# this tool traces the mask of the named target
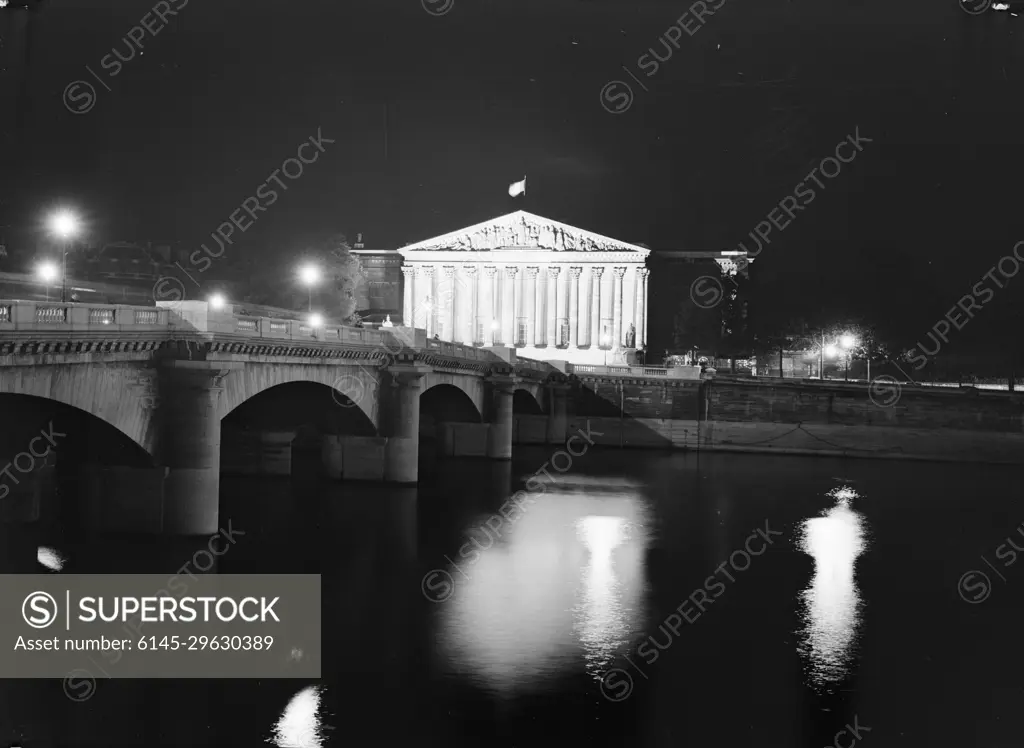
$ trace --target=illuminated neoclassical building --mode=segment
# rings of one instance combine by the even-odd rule
[[[523,211],[519,211],[398,249],[403,258],[403,320],[443,340],[475,345],[514,347],[527,358],[597,364],[626,362],[647,341],[648,248],[602,236]]]

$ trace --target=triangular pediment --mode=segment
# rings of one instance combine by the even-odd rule
[[[645,258],[651,251],[647,248],[613,239],[523,211],[518,211],[430,239],[402,247],[398,251],[403,254],[424,251],[491,251],[505,249],[517,249],[582,252],[629,252]]]

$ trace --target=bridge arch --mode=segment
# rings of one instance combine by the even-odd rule
[[[372,426],[375,435],[379,421],[379,374],[376,368],[369,366],[352,365],[346,366],[298,364],[283,363],[260,366],[247,366],[240,370],[234,370],[224,379],[223,388],[218,405],[218,414],[222,421],[241,406],[257,396],[281,385],[300,384],[317,384],[327,387],[331,393],[332,406],[344,410],[357,410]]]
[[[225,428],[245,428],[300,432],[308,435],[311,431],[359,436],[376,436],[377,426],[359,406],[359,402],[343,394],[332,386],[320,382],[303,379],[283,382],[263,388],[223,414],[220,419]],[[232,402],[229,400],[220,407],[225,408]]]
[[[95,417],[115,429],[149,454],[153,454],[156,442],[153,414],[159,402],[155,382],[149,380],[152,370],[130,364],[94,366],[37,366],[28,371],[12,367],[7,372],[21,375],[12,377],[0,377],[0,396],[23,397],[55,402]],[[5,422],[13,420],[5,412]]]
[[[513,394],[513,412],[517,414],[532,415],[544,415],[545,412],[542,405],[532,391],[517,386]]]
[[[154,462],[152,451],[108,420],[83,409],[58,400],[36,396],[6,393],[0,393],[0,411],[4,416],[4,429],[0,437],[0,456],[13,456],[19,452],[30,452],[30,441],[36,439],[35,449],[42,450],[48,442],[56,454],[73,458],[74,462],[114,465],[152,466]],[[51,438],[40,441],[36,438],[48,433]]]
[[[456,421],[478,423],[483,422],[483,412],[466,390],[452,383],[439,383],[424,389],[420,396],[421,432],[428,431],[432,433],[434,424],[443,421]]]

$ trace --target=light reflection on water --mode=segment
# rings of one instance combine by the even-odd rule
[[[568,486],[562,483],[547,490],[489,547],[479,544],[480,556],[469,566],[460,565],[462,582],[441,613],[439,643],[448,667],[469,675],[500,694],[534,690],[554,683],[551,679],[579,672],[581,658],[588,673],[597,678],[643,624],[644,555],[648,539],[646,519],[648,509],[638,487],[623,485],[597,487],[589,485]]]
[[[323,724],[319,715],[323,688],[319,686],[309,686],[296,693],[286,705],[275,727],[273,736],[266,741],[280,748],[322,748],[326,739],[324,732],[327,728]]]
[[[46,546],[39,546],[37,552],[37,560],[39,564],[52,571],[59,571],[63,568],[65,561],[65,557],[56,549]]]
[[[799,632],[801,639],[798,649],[807,664],[809,682],[816,690],[827,691],[835,687],[850,673],[853,660],[853,649],[860,625],[862,601],[854,580],[856,559],[866,548],[863,515],[851,508],[852,500],[860,497],[853,489],[844,485],[827,494],[837,503],[818,517],[805,520],[801,526],[800,548],[814,558],[814,573],[809,586],[800,593],[800,614],[805,624]]]

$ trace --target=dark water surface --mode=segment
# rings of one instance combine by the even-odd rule
[[[1020,638],[1024,569],[1007,539],[1024,549],[1021,471],[1014,468],[744,455],[692,455],[590,450],[512,511],[505,501],[551,457],[548,448],[517,448],[512,464],[457,459],[424,466],[429,473],[418,488],[225,478],[220,523],[244,532],[217,565],[220,573],[322,573],[324,660],[322,681],[100,681],[89,699],[73,702],[60,681],[0,681],[0,738],[26,746],[315,746],[353,744],[465,745],[812,746],[840,745],[1002,747],[1021,746],[1024,663]],[[25,536],[63,557],[63,572],[175,572],[206,542],[108,538],[101,543]]]

